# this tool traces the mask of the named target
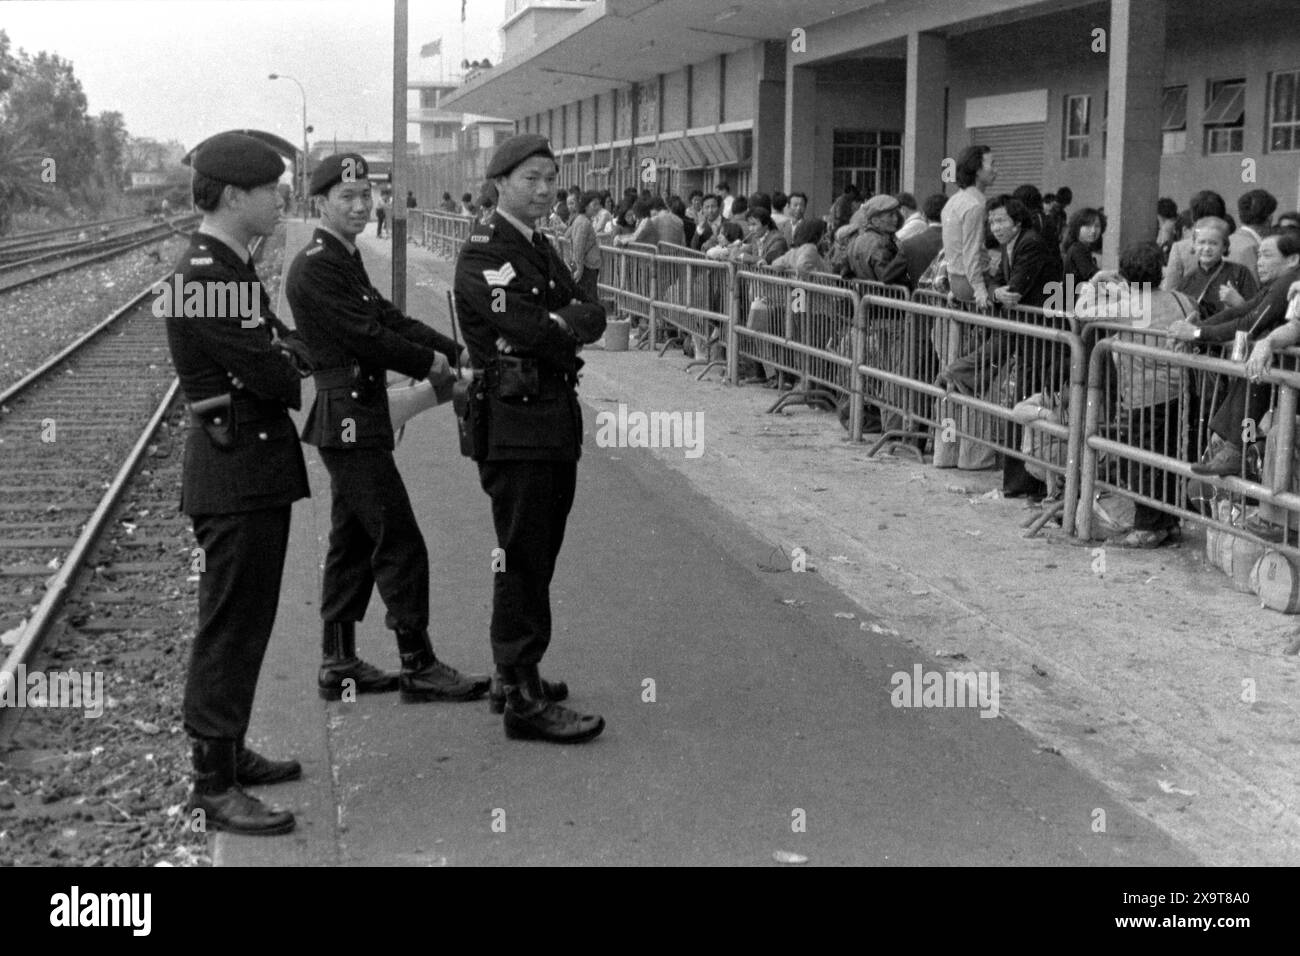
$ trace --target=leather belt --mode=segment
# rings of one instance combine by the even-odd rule
[[[353,366],[319,370],[313,372],[313,378],[317,389],[330,389],[351,386],[357,378],[357,371]]]

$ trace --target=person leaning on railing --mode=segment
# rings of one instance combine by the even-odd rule
[[[1225,258],[1228,247],[1230,228],[1226,221],[1217,217],[1206,217],[1194,223],[1193,232],[1193,249],[1196,256],[1196,265],[1183,273],[1183,279],[1176,288],[1194,299],[1202,316],[1212,316],[1227,308],[1240,306],[1259,291],[1256,272],[1239,263],[1231,262]]]
[[[630,214],[634,224],[630,233],[619,235],[616,239],[616,243],[624,246],[632,243],[657,245],[659,238],[658,231],[654,222],[649,204],[639,199],[630,209]]]
[[[762,264],[769,265],[789,250],[789,246],[784,236],[776,225],[769,210],[761,206],[750,207],[748,216],[751,232],[750,248],[740,254],[737,261],[745,265]]]
[[[1121,255],[1117,282],[1101,279],[1096,296],[1083,296],[1075,311],[1080,322],[1099,321],[1125,323],[1143,332],[1116,332],[1116,338],[1145,345],[1163,344],[1164,337],[1150,333],[1166,331],[1177,322],[1196,315],[1196,305],[1185,293],[1156,290],[1163,271],[1163,255],[1158,245],[1149,241],[1130,245]],[[1179,404],[1183,394],[1184,369],[1170,363],[1117,353],[1112,356],[1117,364],[1119,399],[1131,445],[1169,458],[1179,455]],[[1128,534],[1112,539],[1111,543],[1125,548],[1155,548],[1177,539],[1179,526],[1178,516],[1138,502],[1135,507],[1134,526]],[[1167,504],[1176,504],[1176,475],[1169,471],[1131,463],[1127,476],[1131,489]]]
[[[828,266],[817,247],[828,227],[824,220],[801,221],[794,237],[795,245],[772,260],[768,265],[775,272],[788,274],[793,273],[796,279],[807,280],[812,273],[828,271]],[[794,377],[783,372],[778,375],[778,370],[769,363],[761,363],[765,374],[764,387],[775,388],[794,384]],[[794,336],[796,341],[805,341],[806,330],[802,327],[803,316],[807,311],[794,307],[792,302],[790,313],[794,321]],[[779,331],[771,328],[770,312],[768,320],[753,326],[759,331],[770,332]],[[790,289],[790,297],[807,294],[804,290]],[[784,234],[780,232],[779,227],[774,228],[784,242]]]
[[[597,235],[604,233],[614,217],[614,200],[607,190],[599,193],[601,205],[591,217],[592,227]]]
[[[1247,363],[1247,372],[1257,377],[1270,362],[1272,351],[1300,341],[1293,324],[1287,321],[1288,290],[1300,277],[1300,231],[1285,230],[1263,240],[1257,252],[1257,273],[1261,283],[1260,292],[1240,305],[1227,308],[1206,320],[1179,322],[1170,328],[1170,336],[1181,341],[1211,343],[1231,342],[1240,330],[1257,341]],[[1240,474],[1243,458],[1242,432],[1247,420],[1257,423],[1268,407],[1271,391],[1266,387],[1249,389],[1243,379],[1234,379],[1224,400],[1214,412],[1209,424],[1211,431],[1223,439],[1223,444],[1207,461],[1194,463],[1190,468],[1197,474],[1224,476]]]

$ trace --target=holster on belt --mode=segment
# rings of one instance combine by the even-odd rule
[[[222,450],[232,449],[236,442],[236,420],[231,393],[225,393],[210,398],[190,403],[189,410],[205,432],[215,448]]]
[[[452,400],[457,422],[461,453],[472,460],[481,461],[486,460],[488,447],[488,418],[484,376],[477,373],[469,382],[459,379],[453,385]]]

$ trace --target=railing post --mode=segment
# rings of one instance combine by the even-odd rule
[[[651,347],[657,346],[658,334],[658,311],[657,307],[658,293],[658,255],[656,246],[656,251],[652,253],[649,262],[649,302],[647,307],[649,314],[649,331]]]
[[[1105,400],[1102,370],[1109,355],[1109,350],[1104,342],[1097,342],[1089,358],[1087,382],[1087,401],[1084,428],[1081,438],[1082,452],[1079,499],[1083,504],[1075,535],[1085,541],[1091,540],[1092,522],[1092,505],[1095,489],[1097,458],[1096,450],[1089,444],[1089,439],[1097,434]]]
[[[1089,459],[1086,452],[1081,456],[1085,440],[1085,416],[1079,415],[1077,410],[1085,405],[1087,393],[1088,362],[1087,353],[1079,336],[1071,334],[1071,363],[1067,457],[1063,503],[1062,530],[1068,537],[1075,533],[1076,518],[1085,468],[1094,473],[1092,480],[1088,482],[1089,505],[1085,512],[1086,529],[1091,532],[1091,496],[1095,473],[1096,454]],[[1101,395],[1101,384],[1097,383],[1098,395]]]
[[[1274,463],[1274,471],[1271,488],[1274,494],[1281,494],[1289,489],[1292,476],[1292,459],[1294,444],[1294,426],[1297,402],[1296,390],[1283,385],[1280,389],[1279,402],[1274,414],[1268,441],[1275,446]]]
[[[953,404],[945,398],[938,402],[936,417],[939,431],[935,441],[933,461],[934,467],[951,468],[956,466],[958,461],[960,441],[955,435],[952,442],[944,441],[944,435],[947,429],[944,423],[951,419],[955,422],[959,412],[955,410]],[[943,348],[941,353],[942,369],[949,367],[962,353],[963,327],[959,319],[940,320],[947,333],[943,339]],[[951,389],[951,383],[947,387]]]
[[[866,305],[864,296],[856,295],[851,336],[851,347],[852,365],[850,378],[849,411],[849,433],[851,441],[859,442],[863,441],[865,376],[861,369],[865,359],[865,315]]]
[[[731,306],[726,328],[726,379],[733,385],[738,384],[738,371],[739,365],[737,328],[741,320],[741,287],[739,271],[735,263],[729,262],[727,266],[728,272],[728,281],[731,291]]]

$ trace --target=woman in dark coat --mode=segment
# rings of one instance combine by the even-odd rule
[[[1106,218],[1098,209],[1084,207],[1071,216],[1067,229],[1064,269],[1066,275],[1074,277],[1076,287],[1092,279],[1099,270],[1096,254],[1101,248],[1102,236],[1106,227]]]

